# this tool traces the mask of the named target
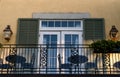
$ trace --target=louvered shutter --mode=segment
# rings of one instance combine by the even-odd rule
[[[19,19],[18,22],[18,28],[17,32],[18,30],[17,35],[17,44],[38,44],[38,34],[39,24],[38,19]]]
[[[85,40],[92,40],[105,39],[105,30],[104,19],[103,18],[100,18],[96,19],[84,19],[83,23],[84,21],[84,36]]]

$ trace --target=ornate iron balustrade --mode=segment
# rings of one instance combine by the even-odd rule
[[[119,74],[120,72],[120,58],[119,53],[112,53],[108,54],[110,56],[103,56],[107,54],[104,53],[93,53],[92,49],[89,48],[88,45],[50,45],[14,45],[10,44],[12,45],[4,45],[0,50],[0,74]]]

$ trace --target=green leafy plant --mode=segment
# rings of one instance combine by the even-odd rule
[[[97,41],[92,43],[88,46],[94,50],[94,52],[99,53],[109,53],[114,52],[112,53],[116,52],[120,52],[120,41],[104,40],[99,40]]]

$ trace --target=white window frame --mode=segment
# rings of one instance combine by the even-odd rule
[[[77,30],[81,31],[79,30],[83,30],[83,20],[79,19],[81,20],[77,20],[73,19],[73,21],[82,21],[81,22],[81,26],[79,27],[42,27],[42,21],[44,20],[39,20],[39,30],[42,30],[40,31],[45,30],[43,31],[48,30],[53,30],[51,31],[56,30],[58,30],[56,31],[61,30],[68,30],[72,31],[70,30],[74,31],[75,30],[76,31]],[[72,21],[72,20],[67,19],[69,20],[67,20],[66,18],[66,21]],[[52,20],[55,21],[59,21],[57,20]],[[47,20],[45,21],[49,21],[51,20]],[[62,21],[62,19],[59,20]]]

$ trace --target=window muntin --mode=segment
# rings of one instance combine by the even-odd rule
[[[41,26],[44,27],[81,27],[81,20],[42,20],[41,22]]]

